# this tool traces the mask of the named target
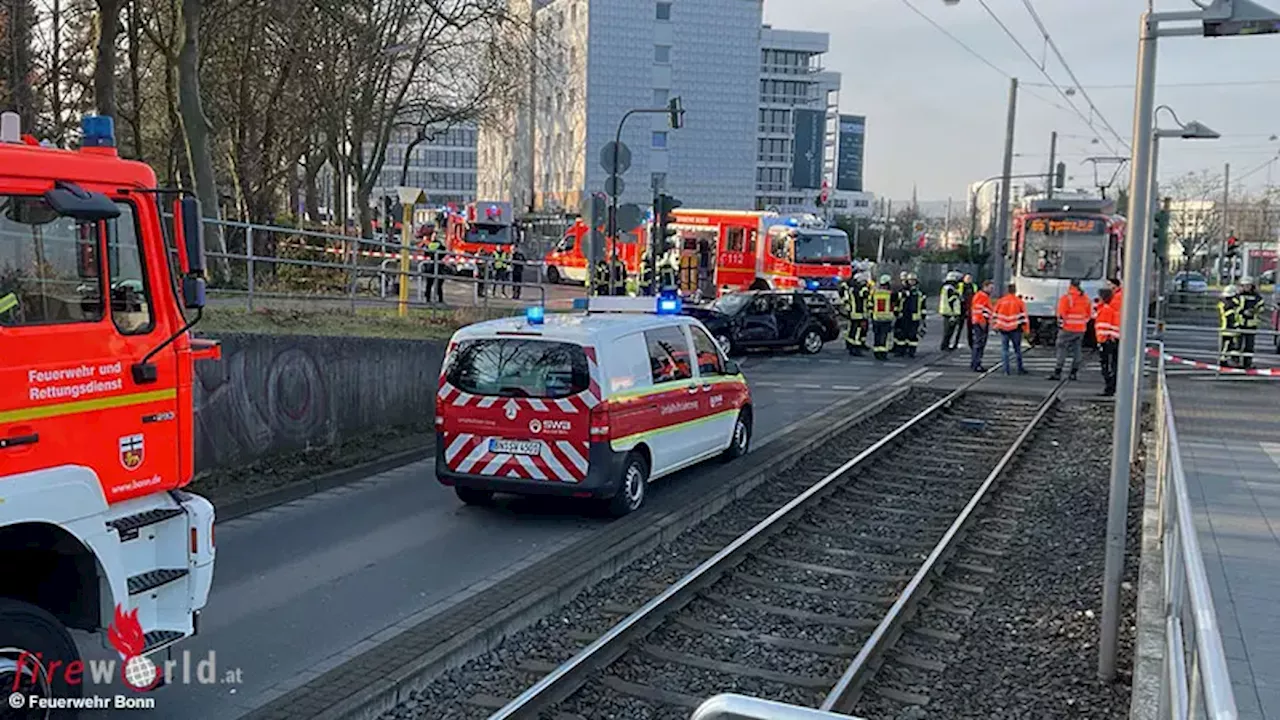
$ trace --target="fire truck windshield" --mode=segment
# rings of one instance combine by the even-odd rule
[[[795,261],[801,263],[835,263],[846,264],[850,262],[851,255],[847,236],[842,232],[814,232],[798,231],[795,235]]]
[[[1077,217],[1036,217],[1025,220],[1021,268],[1022,276],[1041,278],[1096,280],[1102,278],[1105,271],[1108,249],[1107,222],[1101,218]]]
[[[473,243],[496,244],[511,244],[511,226],[476,223],[469,226],[466,235],[466,241]]]

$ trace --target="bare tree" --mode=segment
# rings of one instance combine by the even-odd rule
[[[200,33],[202,0],[180,0],[184,41],[177,59],[179,111],[186,140],[188,161],[194,182],[195,192],[200,201],[205,218],[217,219],[219,215],[219,199],[211,142],[212,127],[204,111],[199,75],[200,55]],[[222,232],[215,226],[205,236],[212,240],[215,251],[225,253],[226,247]],[[223,275],[229,274],[229,262],[224,259],[215,265]]]
[[[99,29],[93,78],[95,104],[99,115],[116,116],[116,96],[117,38],[120,33],[121,0],[96,0],[98,12],[98,23]]]
[[[1184,266],[1190,267],[1203,255],[1207,256],[1213,242],[1222,236],[1222,215],[1223,179],[1221,175],[1201,171],[1180,176],[1163,188],[1163,194],[1172,199],[1169,234],[1181,247]]]

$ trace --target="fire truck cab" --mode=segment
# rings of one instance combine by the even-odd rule
[[[462,213],[448,213],[447,218],[446,238],[445,242],[448,255],[445,261],[456,274],[474,274],[476,267],[475,256],[492,254],[499,251],[510,253],[514,251],[516,240],[512,204],[505,202],[478,202],[467,205]]]
[[[770,289],[795,289],[801,285],[796,271],[794,229],[783,216],[772,212],[747,211],[699,210],[682,208],[675,211],[675,227],[682,245],[681,292],[711,300],[726,291]]]
[[[146,165],[117,157],[110,117],[85,117],[83,147],[78,152],[44,147],[19,132],[17,114],[0,115],[0,568],[0,686],[44,697],[74,697],[81,692],[69,669],[81,661],[69,629],[104,633],[126,660],[154,653],[194,634],[212,582],[214,559],[214,507],[206,499],[182,490],[194,473],[192,384],[195,360],[218,358],[217,343],[193,339],[188,333],[205,303],[200,203],[188,196],[174,202],[173,247],[167,246],[155,173]],[[127,682],[137,690],[156,686],[163,678],[149,662],[150,674],[137,675],[131,663]]]
[[[586,284],[589,264],[585,251],[590,228],[579,218],[543,258],[548,282],[554,284],[563,283]],[[649,236],[645,228],[624,235],[621,242],[616,243],[618,256],[626,268],[628,275],[637,276],[640,271],[640,261]],[[605,257],[612,257],[615,243],[606,241]]]

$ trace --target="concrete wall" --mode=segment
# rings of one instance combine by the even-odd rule
[[[433,416],[437,379],[446,343],[442,341],[224,333],[211,335],[222,342],[223,360],[198,363],[194,392],[196,420],[196,470],[242,465],[264,455],[329,445],[377,427],[429,422]]]

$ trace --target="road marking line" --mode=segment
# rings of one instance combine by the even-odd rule
[[[758,381],[753,384],[759,387],[781,387],[784,385],[782,383],[766,381]]]
[[[892,383],[893,386],[901,386],[912,382],[914,379],[927,371],[927,367],[921,367],[905,376],[897,380]]]
[[[797,388],[812,389],[822,389],[822,385],[817,384],[798,383],[793,386]]]
[[[836,390],[845,391],[858,391],[863,388],[860,386],[836,385],[832,385],[832,389]]]

